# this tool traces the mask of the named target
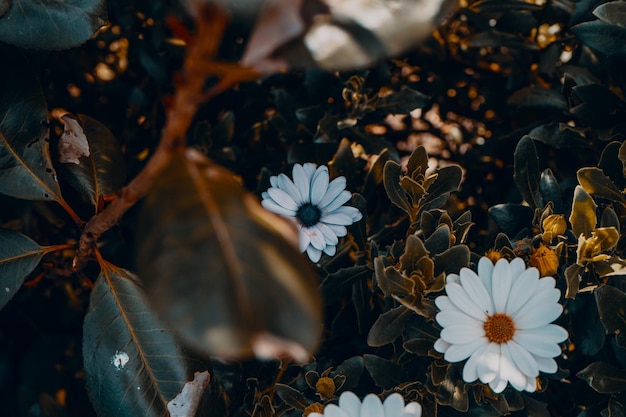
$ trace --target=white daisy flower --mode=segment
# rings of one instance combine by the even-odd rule
[[[446,361],[454,363],[468,359],[463,368],[463,378],[467,383],[479,379],[497,393],[503,392],[509,382],[516,390],[533,392],[537,389],[536,378],[540,372],[555,373],[558,368],[554,358],[562,353],[558,344],[568,338],[568,332],[561,327],[550,323],[561,315],[563,308],[559,303],[560,291],[555,288],[555,279],[551,277],[540,278],[537,268],[526,268],[524,261],[519,257],[509,263],[506,259],[499,259],[495,265],[486,257],[482,257],[478,264],[478,274],[467,268],[461,269],[460,275],[452,274],[448,275],[445,289],[448,296],[439,296],[435,301],[440,311],[435,318],[443,328],[434,348],[443,354]]]
[[[343,205],[351,198],[351,193],[345,189],[346,185],[346,177],[337,177],[329,183],[329,172],[327,166],[321,166],[316,169],[314,164],[308,162],[303,165],[295,164],[293,168],[293,181],[284,174],[270,177],[271,186],[267,191],[262,193],[262,204],[267,210],[293,220],[297,225],[299,232],[299,245],[301,253],[306,251],[311,261],[318,262],[323,252],[330,256],[335,255],[339,237],[344,237],[347,233],[346,227],[361,219],[362,215],[357,208]]]
[[[416,402],[411,402],[405,406],[403,397],[397,393],[392,394],[386,398],[383,403],[375,394],[367,394],[362,403],[354,393],[347,391],[342,393],[339,399],[338,405],[331,404],[326,406],[323,414],[315,412],[309,414],[308,417],[420,417],[422,413],[422,408],[420,404]]]

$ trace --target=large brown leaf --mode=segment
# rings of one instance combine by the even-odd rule
[[[210,355],[231,358],[251,355],[271,357],[277,354],[286,354],[305,361],[317,345],[321,329],[318,286],[307,261],[284,236],[297,237],[291,223],[264,210],[254,196],[244,191],[229,171],[214,164],[197,152],[191,150],[185,155],[177,156],[163,173],[146,199],[139,228],[138,268],[154,306],[168,322],[174,326],[188,343]]]

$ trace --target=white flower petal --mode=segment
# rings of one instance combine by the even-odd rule
[[[345,214],[349,215],[352,220],[352,223],[356,222],[362,218],[362,213],[356,207],[348,206],[341,206],[331,211],[325,211],[329,214],[333,214],[338,213]]]
[[[276,176],[271,176],[269,180],[271,186],[274,187],[278,187],[278,177]]]
[[[522,329],[527,329],[540,327],[550,323],[560,316],[563,310],[562,304],[554,303],[541,304],[539,303],[529,303],[521,309],[519,313],[512,317],[517,328]],[[527,308],[534,305],[534,308]]]
[[[324,417],[324,415],[316,412],[312,412],[308,414],[308,417]]]
[[[500,345],[501,349],[500,364],[500,374],[503,379],[507,379],[512,386],[519,391],[521,391],[525,388],[527,381],[526,375],[518,368],[514,361],[513,356],[509,348],[509,345],[505,343]]]
[[[288,217],[295,217],[296,211],[288,209],[278,204],[272,199],[269,199],[265,199],[261,201],[261,204],[264,208],[273,213]]]
[[[328,245],[324,248],[323,252],[329,256],[334,256],[336,253],[336,246],[334,245]]]
[[[489,342],[486,337],[481,336],[471,342],[464,344],[454,344],[449,347],[445,352],[444,359],[449,362],[453,363],[462,361],[474,354],[475,352],[483,350],[487,346]]]
[[[547,336],[545,331],[540,330],[538,329],[520,330],[516,331],[513,340],[534,355],[549,358],[555,357],[561,355],[561,348],[554,340],[550,340],[549,335]]]
[[[360,400],[353,392],[347,391],[341,394],[338,404],[349,416],[359,417],[360,415],[362,405]]]
[[[306,250],[310,243],[310,238],[309,234],[304,227],[300,227],[299,236],[299,246],[300,252],[304,252]]]
[[[527,377],[527,383],[524,389],[525,390],[528,392],[532,392],[536,391],[537,387],[537,382],[536,377]]]
[[[479,308],[469,297],[467,293],[461,285],[453,283],[445,285],[446,292],[450,300],[458,309],[479,320],[484,322],[486,318],[486,313]]]
[[[337,237],[342,237],[347,235],[347,231],[346,227],[342,225],[327,224],[323,223],[330,228]]]
[[[514,279],[510,293],[512,296],[509,297],[506,308],[506,313],[511,317],[525,304],[526,304],[534,294],[539,283],[539,271],[535,268],[529,268]]]
[[[309,245],[306,250],[307,254],[309,258],[313,263],[318,262],[321,257],[322,251],[315,248],[311,245]]]
[[[450,310],[461,312],[461,310],[456,307],[452,302],[448,296],[442,295],[443,296],[438,296],[435,300],[435,304],[441,311]]]
[[[510,262],[511,274],[511,275],[514,279],[522,274],[526,269],[526,265],[522,258],[515,258]]]
[[[401,413],[401,417],[421,417],[422,413],[422,405],[416,402],[411,402],[405,406],[402,415]]]
[[[454,325],[443,328],[439,336],[449,343],[454,345],[459,344],[464,344],[472,342],[479,338],[484,336],[484,331],[481,327],[477,327],[462,325]]]
[[[459,310],[448,310],[440,311],[436,316],[436,320],[439,325],[445,328],[452,325],[466,325],[479,328],[483,327],[483,323],[460,311]]]
[[[340,176],[330,181],[326,193],[322,199],[319,204],[320,208],[324,208],[330,203],[337,198],[346,187],[346,177]]]
[[[447,342],[440,338],[434,343],[434,349],[439,352],[441,353],[445,353],[450,346],[452,346],[451,344]]]
[[[317,206],[324,196],[328,188],[329,182],[329,176],[328,167],[321,165],[323,166],[318,167],[311,181],[310,198],[310,202]]]
[[[285,208],[289,210],[297,211],[299,207],[291,196],[286,192],[278,188],[269,188],[267,191],[269,195],[276,203]]]
[[[295,188],[298,190],[300,197],[300,202],[309,202],[309,195],[311,176],[307,174],[306,170],[302,165],[298,164],[294,164],[292,172],[292,176]]]
[[[324,417],[359,417],[357,413],[357,415],[351,415],[341,408],[334,404],[328,404],[324,409]]]
[[[330,227],[323,223],[320,223],[315,226],[320,230],[320,231],[324,237],[325,241],[327,245],[333,245],[331,246],[337,245],[339,241],[337,236]]]
[[[397,393],[393,393],[386,398],[383,403],[384,413],[384,417],[399,417],[402,415],[404,408],[404,399],[401,395]]]
[[[328,224],[342,225],[345,226],[353,224],[352,218],[350,215],[342,213],[333,212],[329,214],[323,215],[321,218],[321,222]]]
[[[477,369],[476,371],[481,382],[488,383],[492,381],[500,374],[499,370],[500,362],[500,345],[495,343],[489,343],[489,344],[480,355],[476,358],[477,364]]]
[[[452,273],[452,274],[447,275],[446,279],[446,283],[455,283],[459,284],[461,283],[459,275],[455,274]]]
[[[540,371],[546,373],[553,373],[557,372],[558,368],[558,366],[556,362],[553,358],[547,358],[545,357],[537,356],[533,354],[533,356],[538,365]]]
[[[294,201],[295,201],[298,206],[308,201],[303,200],[299,190],[296,187],[292,181],[284,174],[280,174],[277,178],[277,188],[281,189],[291,196]]]
[[[460,280],[464,290],[466,291],[470,299],[472,299],[482,311],[489,315],[494,313],[494,307],[490,295],[486,290],[481,280],[474,272],[467,268],[462,268],[460,272]]]
[[[331,212],[337,209],[350,200],[352,196],[350,192],[346,190],[342,190],[334,199],[327,202],[323,199],[320,203],[320,207],[327,212]]]
[[[514,362],[518,369],[527,376],[532,377],[538,376],[539,372],[538,366],[532,355],[528,351],[513,340],[506,343],[507,347]]]
[[[310,245],[319,250],[323,250],[326,246],[326,242],[323,233],[319,230],[317,226],[314,226],[307,229],[310,236]]]
[[[312,163],[306,163],[302,165],[303,169],[307,178],[309,178],[308,179],[310,183],[316,171],[316,165]]]
[[[384,416],[384,411],[383,406],[379,398],[374,394],[369,394],[363,399],[360,417],[379,417]]]
[[[492,279],[492,295],[496,313],[504,313],[506,305],[509,295],[512,281],[511,270],[509,263],[506,259],[501,259],[495,264]]]
[[[478,363],[478,358],[483,354],[482,350],[477,350],[473,352],[465,364],[463,368],[463,381],[470,383],[478,379],[477,367]]]
[[[477,269],[478,275],[486,289],[491,296],[492,293],[492,278],[494,266],[490,259],[486,257],[481,257],[478,263]]]
[[[507,379],[503,379],[498,375],[495,379],[490,382],[489,385],[492,391],[496,393],[500,393],[506,388],[508,381]]]

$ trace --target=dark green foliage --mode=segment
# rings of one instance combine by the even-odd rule
[[[66,49],[80,45],[90,38],[94,32],[107,23],[105,0],[74,0],[58,2],[42,2],[34,0],[13,0],[9,2],[3,1],[0,5],[0,41],[25,48],[46,49]]]
[[[193,378],[190,371],[189,360],[185,355],[171,333],[167,331],[151,309],[136,276],[127,271],[107,265],[100,274],[91,293],[89,309],[85,317],[83,351],[87,384],[94,406],[102,416],[162,416],[167,414],[168,404],[182,389],[185,383]]]
[[[0,0],[0,398],[4,416],[162,416],[183,388],[196,387],[197,416],[298,417],[315,405],[335,404],[342,391],[385,396],[394,391],[423,405],[423,416],[619,416],[626,410],[626,227],[626,65],[626,3],[622,1],[575,1],[469,0],[466,7],[450,11],[434,35],[401,56],[382,59],[389,45],[344,16],[339,27],[354,35],[373,65],[336,72],[323,71],[303,44],[307,29],[327,9],[322,2],[282,2],[292,20],[282,21],[290,31],[270,31],[260,38],[253,27],[275,28],[248,2],[233,11],[215,59],[221,63],[246,61],[266,74],[253,82],[243,82],[201,105],[184,139],[188,145],[160,174],[139,207],[130,209],[101,236],[85,270],[75,271],[71,263],[85,224],[115,202],[140,198],[136,188],[126,188],[154,154],[182,79],[179,71],[194,23],[182,4],[158,1],[54,1]],[[440,334],[435,299],[444,293],[447,275],[475,267],[485,253],[495,258],[522,258],[527,265],[551,262],[565,313],[555,322],[569,331],[555,374],[539,374],[539,392],[530,394],[510,388],[497,395],[480,382],[465,383],[462,363],[449,364],[434,347]],[[350,201],[364,216],[341,236],[334,256],[325,255],[313,265],[282,237],[296,235],[290,225],[261,209],[257,200],[270,186],[270,176],[290,174],[294,162],[329,166],[330,178],[345,176]],[[240,359],[243,354],[259,353],[270,360]],[[274,353],[298,356],[299,362],[274,357]],[[264,58],[289,68],[278,73]],[[194,370],[212,381],[194,382]],[[554,256],[547,261],[538,255],[541,249]],[[204,84],[209,89],[217,80],[208,76]]]

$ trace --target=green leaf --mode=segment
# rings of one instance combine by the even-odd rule
[[[577,175],[578,181],[587,193],[606,199],[624,204],[626,203],[626,199],[623,194],[610,179],[610,178],[605,175],[601,169],[593,167],[586,167],[578,170]]]
[[[604,22],[600,20],[585,22],[575,25],[571,29],[576,36],[584,43],[591,48],[608,56],[622,56],[626,55],[626,29]]]
[[[411,154],[407,163],[407,173],[411,178],[415,179],[418,174],[424,175],[424,174],[428,168],[428,156],[426,151],[423,146],[418,146]]]
[[[5,48],[0,48],[0,52],[3,62],[11,62],[11,65],[0,65],[0,89],[2,96],[0,103],[0,193],[18,198],[32,200],[51,200],[62,201],[61,193],[54,168],[50,159],[48,137],[48,114],[47,105],[36,77],[23,59],[14,53],[8,53]],[[6,15],[0,22],[7,20]]]
[[[560,188],[558,182],[552,172],[551,169],[547,168],[541,174],[539,188],[544,203],[552,202],[555,213],[562,213],[562,200]]]
[[[597,222],[596,211],[597,206],[592,198],[585,190],[582,186],[579,185],[575,188],[571,214],[569,220],[572,226],[572,230],[575,236],[578,237],[582,234],[586,237],[590,237],[593,230],[595,230]]]
[[[530,87],[525,87],[513,93],[507,100],[507,104],[520,108],[540,108],[548,111],[561,110],[568,110],[567,102],[559,91],[538,86],[528,86]]]
[[[434,233],[425,240],[424,245],[430,254],[434,256],[443,252],[450,248],[451,240],[451,234],[449,226],[445,224],[442,224],[436,229]]]
[[[619,369],[613,364],[602,362],[594,362],[576,374],[577,377],[584,380],[588,383],[590,387],[600,393],[617,393],[626,390],[626,371]]]
[[[621,145],[618,152],[618,157],[619,159],[622,163],[623,173],[626,178],[626,141],[621,144]]]
[[[448,274],[453,273],[458,274],[461,268],[469,266],[470,256],[470,251],[468,246],[464,245],[458,245],[450,248],[439,254],[435,255],[433,259],[435,264],[434,276],[437,276],[442,273]]]
[[[412,212],[411,206],[408,201],[406,193],[400,184],[401,168],[399,164],[393,161],[387,161],[384,166],[383,177],[383,183],[388,196],[392,203],[410,215]]]
[[[63,169],[67,172],[68,182],[83,195],[96,207],[100,198],[114,193],[125,184],[126,169],[122,153],[118,143],[108,128],[96,120],[84,115],[78,115],[78,119],[72,115],[66,115],[62,117],[65,122],[65,128],[59,144],[59,159],[63,164]],[[71,151],[76,148],[75,142],[81,142],[87,149],[86,154],[71,155]]]
[[[593,14],[602,21],[612,25],[618,26],[626,29],[626,3],[622,1],[613,1],[606,3],[602,4],[593,10]]]
[[[599,315],[607,334],[616,333],[617,344],[626,348],[626,294],[615,287],[605,285],[595,289],[594,294]]]
[[[22,285],[24,280],[34,269],[39,263],[44,254],[48,252],[48,249],[40,246],[35,242],[23,234],[10,230],[0,228],[0,310],[4,307],[16,293]]]
[[[188,360],[172,335],[159,320],[149,306],[135,275],[102,261],[101,270],[91,294],[89,309],[84,321],[83,354],[87,386],[93,405],[101,416],[168,416],[167,404],[180,393],[191,374]]]
[[[489,209],[489,214],[506,235],[513,237],[524,228],[530,226],[533,218],[533,210],[529,207],[525,205],[507,203],[493,206]]]
[[[459,190],[462,178],[462,170],[460,166],[456,165],[448,165],[437,170],[437,176],[435,180],[427,189],[428,195],[421,209],[424,210],[429,210],[434,208],[438,208],[445,203],[451,192]]]
[[[148,295],[156,309],[166,321],[174,326],[184,340],[199,350],[210,355],[233,358],[251,355],[255,349],[257,354],[266,357],[281,353],[305,361],[318,344],[321,316],[318,284],[307,259],[296,250],[297,233],[291,222],[266,211],[252,194],[245,192],[229,171],[214,164],[196,151],[189,149],[185,155],[177,155],[160,176],[145,200],[138,228],[138,251],[137,262],[141,278],[146,284]]]
[[[296,409],[303,410],[311,404],[311,401],[306,398],[301,392],[287,385],[278,383],[275,384],[276,394],[287,404]]]
[[[393,114],[407,114],[417,108],[423,108],[428,104],[430,97],[418,91],[408,88],[406,88],[385,96],[377,101],[375,105],[376,109],[382,111]]]
[[[336,368],[336,370],[330,373],[330,376],[340,375],[344,375],[346,378],[344,383],[342,386],[342,390],[349,390],[357,386],[364,367],[363,360],[362,356],[355,356],[347,359]]]
[[[541,176],[536,149],[532,139],[528,136],[524,136],[517,144],[514,154],[514,180],[524,200],[530,204],[533,208],[542,207],[543,203],[539,189],[540,180]]]
[[[567,267],[565,271],[565,275],[567,286],[565,297],[567,298],[574,299],[579,292],[581,279],[581,275],[585,268],[573,263]]]
[[[374,347],[379,347],[393,342],[401,335],[404,323],[410,310],[403,306],[398,306],[380,315],[374,323],[369,331],[367,338],[368,345]]]
[[[384,389],[390,389],[402,382],[406,382],[407,378],[405,371],[401,366],[394,362],[372,354],[365,354],[363,357],[365,367],[374,381],[376,385]]]
[[[71,0],[59,1],[23,0],[13,0],[13,5],[7,14],[0,21],[0,41],[24,48],[45,49],[57,50],[70,48],[80,45],[90,38],[96,31],[107,23],[106,10],[106,2],[102,0]]]

